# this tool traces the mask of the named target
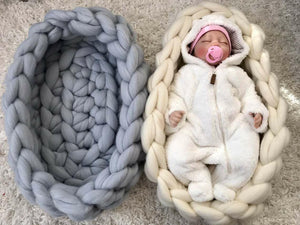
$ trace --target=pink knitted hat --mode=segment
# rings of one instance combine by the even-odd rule
[[[208,25],[204,27],[203,27],[197,35],[193,42],[192,41],[191,47],[189,51],[189,53],[193,53],[192,52],[195,46],[201,37],[206,33],[213,30],[217,31],[221,31],[226,37],[229,43],[229,49],[231,53],[231,43],[229,35],[227,31],[224,27],[217,25]]]

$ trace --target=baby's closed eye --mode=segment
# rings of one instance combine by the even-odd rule
[[[220,38],[222,39],[218,39],[218,42],[224,44],[228,45],[228,41],[226,39]]]

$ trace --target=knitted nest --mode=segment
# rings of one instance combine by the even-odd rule
[[[143,51],[135,42],[135,35],[123,17],[114,15],[104,8],[77,8],[73,11],[50,11],[43,22],[33,25],[30,30],[28,38],[19,47],[7,75],[7,88],[4,96],[5,126],[10,146],[9,162],[14,171],[17,184],[23,195],[31,202],[38,205],[53,216],[67,215],[74,220],[82,220],[92,218],[103,210],[117,205],[128,191],[138,180],[141,173],[139,164],[143,158],[140,140],[140,131],[143,120],[142,116],[147,96],[146,86],[149,68],[144,62]]]
[[[147,154],[145,169],[147,177],[152,181],[158,183],[157,191],[159,199],[163,205],[170,207],[176,208],[182,216],[189,220],[198,220],[201,218],[212,224],[227,224],[236,219],[245,219],[259,214],[263,208],[263,203],[267,198],[271,191],[270,181],[278,172],[282,166],[281,153],[283,148],[288,144],[289,138],[289,132],[285,125],[287,113],[287,105],[279,93],[279,87],[277,78],[274,74],[270,72],[270,61],[268,52],[263,47],[265,36],[261,28],[258,26],[249,22],[243,13],[233,8],[228,8],[215,3],[203,2],[198,6],[187,8],[180,13],[165,35],[163,42],[163,49],[156,56],[156,63],[157,69],[150,78],[148,84],[149,96],[146,104],[145,115],[145,120],[142,130],[142,142],[144,150]],[[228,18],[238,25],[242,31],[244,39],[250,47],[250,52],[245,60],[245,70],[251,75],[262,98],[269,110],[269,128],[262,138],[260,148],[259,162],[254,175],[247,185],[237,191],[234,201],[223,203],[215,200],[209,202],[201,203],[193,201],[188,191],[186,186],[179,182],[168,169],[165,150],[164,146],[166,142],[164,115],[167,109],[168,101],[168,89],[181,62],[180,46],[182,41],[191,28],[193,20],[200,19],[207,14],[220,14]]]

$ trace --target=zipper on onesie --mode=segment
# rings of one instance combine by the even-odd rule
[[[214,85],[215,83],[216,78],[216,74],[214,72],[211,77],[210,84]]]
[[[217,97],[216,84],[214,87],[215,106],[217,113],[218,119],[218,123],[221,135],[222,141],[224,145],[225,155],[227,163],[227,167],[228,173],[230,173],[232,169],[231,170],[231,166],[229,162],[229,158],[228,154],[227,149],[225,138],[223,127],[221,119],[220,111],[217,104]],[[210,84],[214,85],[216,81],[216,70],[215,70],[211,77]]]

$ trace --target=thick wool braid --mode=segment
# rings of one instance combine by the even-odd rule
[[[279,85],[276,76],[270,72],[270,65],[269,54],[263,47],[264,38],[265,38],[263,31],[256,25],[250,24],[244,14],[236,9],[232,8],[227,8],[219,4],[207,2],[203,2],[198,6],[185,9],[178,15],[176,20],[169,29],[164,38],[162,51],[157,54],[156,59],[157,68],[153,75],[149,78],[148,87],[150,94],[146,103],[145,120],[142,129],[142,142],[144,150],[147,154],[145,169],[148,178],[152,181],[158,183],[158,197],[162,204],[171,207],[175,207],[184,218],[191,220],[197,220],[201,217],[211,224],[227,224],[236,219],[245,219],[256,215],[263,211],[263,203],[269,195],[271,190],[270,180],[279,172],[282,162],[280,154],[283,149],[289,142],[289,132],[285,125],[287,113],[287,105],[279,93]],[[221,14],[229,18],[239,26],[251,50],[249,55],[246,59],[246,66],[249,74],[253,74],[258,90],[266,104],[270,113],[269,122],[269,129],[264,135],[261,144],[259,162],[255,173],[251,181],[238,192],[234,201],[227,203],[216,201],[201,203],[194,202],[191,198],[186,187],[179,182],[168,169],[166,161],[166,153],[164,147],[166,137],[164,131],[165,126],[164,117],[168,101],[168,88],[176,72],[180,54],[180,44],[192,26],[192,21],[213,13]]]
[[[5,126],[9,141],[9,162],[15,173],[16,181],[23,195],[33,203],[37,204],[53,216],[66,215],[75,220],[81,220],[93,218],[104,209],[112,207],[120,202],[127,191],[138,181],[140,173],[139,162],[141,158],[140,131],[147,92],[145,87],[148,76],[148,67],[143,61],[143,52],[135,42],[135,35],[122,16],[115,16],[104,8],[78,8],[73,11],[52,11],[47,14],[44,21],[31,27],[28,39],[19,46],[13,63],[8,70],[6,92],[4,96]]]

